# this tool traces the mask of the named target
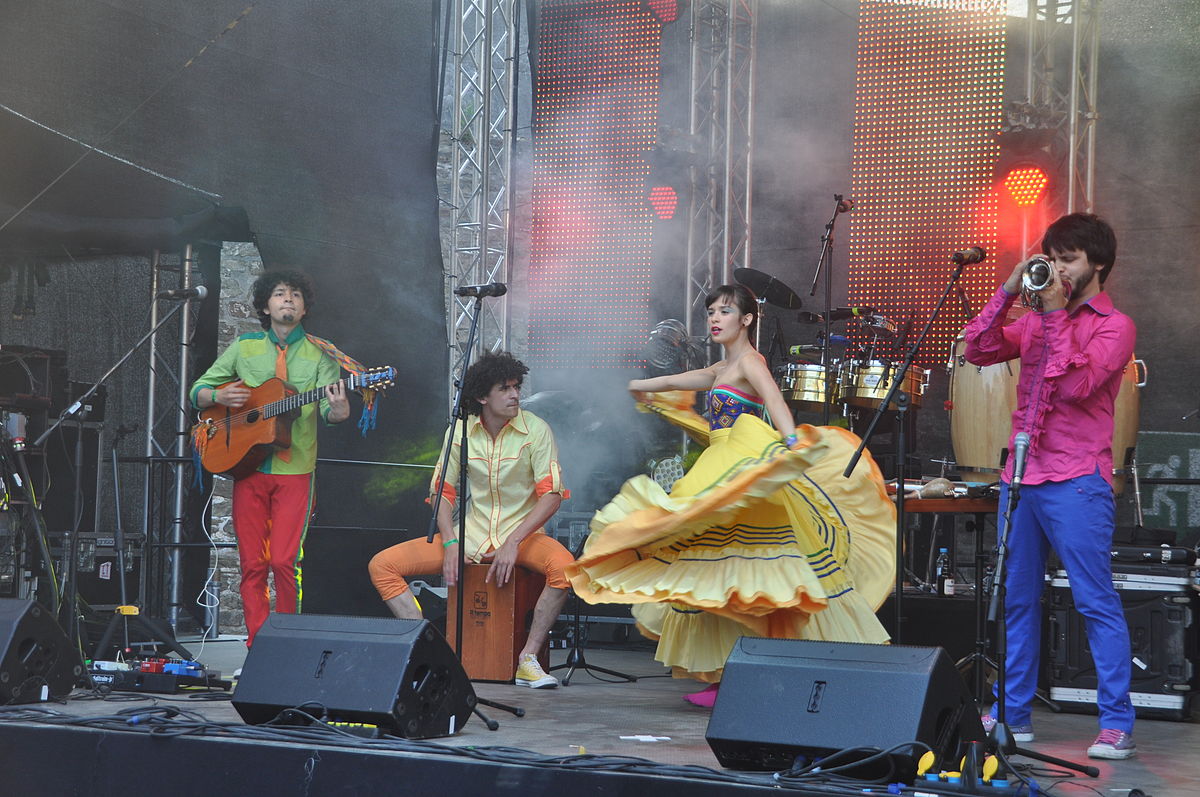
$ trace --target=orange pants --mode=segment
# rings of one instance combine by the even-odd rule
[[[431,544],[422,537],[395,545],[380,552],[373,557],[368,568],[373,583],[384,602],[409,590],[405,576],[441,574],[444,557],[444,550],[439,533]],[[568,550],[556,540],[543,533],[535,532],[527,536],[518,547],[517,565],[531,571],[543,574],[549,587],[567,589],[571,585],[564,573],[564,568],[574,560]]]

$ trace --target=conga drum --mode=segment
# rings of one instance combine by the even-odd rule
[[[1020,363],[1017,359],[989,366],[975,366],[965,360],[965,340],[960,337],[955,342],[949,368],[949,408],[952,444],[960,475],[963,480],[989,483],[998,481],[1001,471],[1000,464],[1010,437],[1012,414],[1016,407]],[[1127,476],[1124,468],[1128,450],[1135,448],[1139,423],[1140,401],[1139,389],[1145,384],[1145,367],[1143,362],[1133,357],[1123,371],[1121,385],[1114,407],[1113,461],[1114,465],[1113,489],[1116,496],[1123,492]]]
[[[952,446],[960,477],[965,481],[989,483],[999,480],[1001,459],[1009,441],[1012,415],[1016,407],[1016,389],[1020,367],[1018,360],[987,366],[975,366],[965,360],[965,340],[960,337],[955,341],[949,368],[950,372],[948,398]]]
[[[1132,462],[1132,450],[1136,447],[1137,437],[1140,425],[1140,388],[1145,386],[1147,375],[1145,361],[1139,360],[1135,356],[1126,366],[1122,375],[1122,382],[1114,407],[1114,429],[1112,451],[1114,470],[1113,486],[1115,495],[1122,495],[1130,470],[1126,467],[1127,461]]]

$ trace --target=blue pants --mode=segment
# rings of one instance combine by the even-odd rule
[[[1029,725],[1040,660],[1041,622],[1040,597],[1044,588],[1048,547],[1052,546],[1065,567],[1077,610],[1082,613],[1098,679],[1099,727],[1132,733],[1134,711],[1129,698],[1131,654],[1128,626],[1118,594],[1112,583],[1110,548],[1116,519],[1112,488],[1098,472],[1069,480],[1022,487],[1007,541],[1005,613],[1007,642],[1005,719],[1010,726]],[[1003,514],[1007,505],[1008,484],[1002,482],[999,500],[1001,533],[1005,532]]]

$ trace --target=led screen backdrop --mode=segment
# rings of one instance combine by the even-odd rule
[[[650,6],[638,0],[611,0],[607,2],[546,2],[541,8],[538,28],[539,56],[534,96],[533,210],[529,280],[530,321],[529,359],[547,368],[632,366],[650,328],[651,243],[655,214],[647,196],[648,152],[655,142],[658,117],[662,21]]]
[[[857,204],[851,216],[849,296],[851,304],[873,306],[900,324],[919,330],[931,313],[953,270],[948,261],[953,252],[975,245],[994,253],[997,242],[997,199],[993,183],[1003,106],[1005,13],[999,0],[926,0],[922,2],[865,2],[861,3],[851,192]],[[940,315],[917,361],[926,364],[943,361],[949,344],[969,319],[962,298],[954,295]],[[976,313],[994,290],[994,268],[990,262],[966,268],[960,281],[972,310]]]

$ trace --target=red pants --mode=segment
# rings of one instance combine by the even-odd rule
[[[440,533],[431,544],[424,538],[417,538],[388,548],[372,557],[368,568],[373,583],[384,602],[409,590],[404,576],[441,573],[444,556]],[[525,569],[545,575],[547,586],[566,590],[571,586],[564,573],[565,567],[574,561],[569,551],[556,540],[543,533],[535,532],[527,536],[519,545],[517,564]]]
[[[302,599],[301,578],[302,546],[312,509],[314,474],[279,475],[256,472],[250,476],[235,481],[233,492],[232,517],[237,537],[242,578],[240,588],[250,646],[271,610],[267,576],[268,568],[274,575],[277,613],[299,613]]]

